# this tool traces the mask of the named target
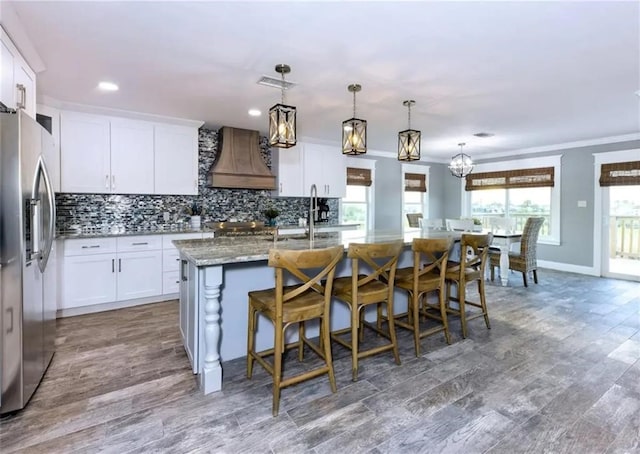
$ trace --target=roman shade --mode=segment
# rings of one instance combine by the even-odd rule
[[[512,170],[506,171],[488,172],[471,174],[466,177],[466,191],[480,190],[485,189],[504,189],[521,188],[550,187],[554,187],[554,167],[539,168]]]
[[[603,164],[601,167],[600,186],[612,186],[635,185],[640,185],[640,161],[632,161],[630,162],[626,162]]]
[[[405,173],[404,180],[405,181],[404,188],[405,191],[414,192],[427,192],[426,185],[426,175],[422,174],[414,173]]]
[[[347,185],[366,186],[371,186],[372,184],[371,170],[369,169],[347,167]]]

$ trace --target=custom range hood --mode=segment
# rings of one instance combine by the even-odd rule
[[[227,127],[223,127],[219,130],[218,139],[219,145],[216,160],[208,173],[208,186],[219,188],[262,189],[272,190],[276,188],[275,176],[271,172],[262,158],[259,143],[259,135],[258,131]]]

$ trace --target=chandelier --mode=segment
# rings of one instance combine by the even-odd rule
[[[398,155],[397,159],[400,161],[409,161],[420,160],[421,136],[421,131],[411,129],[411,106],[415,104],[415,100],[407,100],[402,103],[408,108],[408,129],[405,130],[398,133]]]
[[[356,118],[356,93],[361,91],[361,85],[357,84],[352,84],[348,86],[348,91],[353,93],[353,118],[343,121],[342,126],[342,153],[346,155],[356,155],[365,154],[367,151],[367,124],[366,120]]]
[[[459,178],[464,178],[472,172],[474,165],[470,156],[466,154],[462,151],[466,143],[459,143],[460,149],[460,153],[452,157],[451,162],[448,167],[452,175]]]
[[[291,70],[290,66],[283,64],[277,64],[274,70],[282,75],[281,94],[281,103],[275,104],[269,111],[269,145],[274,147],[283,148],[289,148],[296,145],[296,107],[285,104],[285,74],[288,74]]]

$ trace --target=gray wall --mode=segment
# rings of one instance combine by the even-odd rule
[[[594,266],[593,259],[594,242],[602,240],[594,237],[594,193],[595,189],[594,174],[594,153],[626,150],[640,148],[640,141],[631,141],[618,143],[576,148],[557,150],[514,157],[506,157],[487,160],[477,160],[478,163],[495,162],[520,158],[537,157],[562,154],[561,173],[561,244],[557,246],[540,244],[538,248],[538,259],[543,260],[588,267]],[[445,181],[445,209],[446,217],[460,217],[461,189]],[[576,203],[580,200],[587,201],[587,208],[578,208]]]
[[[396,159],[376,156],[375,189],[375,214],[374,229],[379,230],[392,230],[397,231],[402,230],[402,163]],[[423,162],[412,162],[412,164],[429,166],[429,180],[428,184],[429,196],[429,217],[442,218],[445,204],[445,196],[444,192],[446,176],[444,175],[445,165]]]

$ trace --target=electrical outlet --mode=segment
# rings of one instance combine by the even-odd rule
[[[587,207],[587,201],[582,200],[577,202],[577,206],[583,208]]]

